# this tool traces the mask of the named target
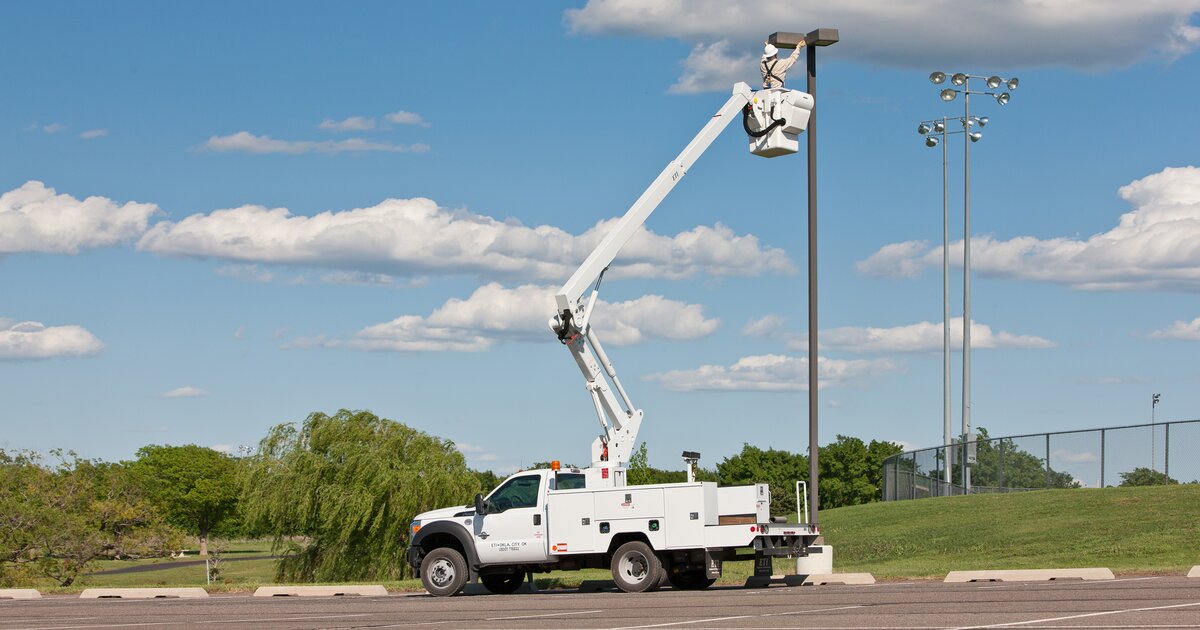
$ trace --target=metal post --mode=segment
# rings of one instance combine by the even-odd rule
[[[1045,437],[1046,449],[1046,458],[1045,460],[1046,476],[1045,488],[1051,488],[1050,448],[1050,435],[1048,432]]]
[[[1105,487],[1105,440],[1106,436],[1105,429],[1100,429],[1100,485],[1101,488]]]
[[[1004,441],[1003,437],[997,440],[998,444],[998,487],[1002,489],[1004,488],[1004,467],[1003,469]]]
[[[948,221],[948,168],[947,164],[948,146],[946,133],[947,117],[943,117],[942,148],[943,174],[943,342],[943,406],[944,434],[943,441],[946,458],[945,481],[947,485],[952,484],[952,434],[951,399],[950,316],[950,287],[948,241],[949,236]]]
[[[971,399],[970,360],[971,317],[970,306],[970,134],[969,100],[970,96],[970,80],[969,75],[963,86],[964,102],[964,227],[964,248],[963,345],[962,422],[964,441],[969,438],[971,428],[970,407]],[[970,470],[965,459],[963,465],[964,488],[966,493],[970,493]]]
[[[1171,423],[1165,423],[1164,465],[1164,484],[1169,483],[1169,463],[1170,441],[1170,433]]]

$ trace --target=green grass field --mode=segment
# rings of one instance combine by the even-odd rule
[[[836,572],[872,572],[877,578],[940,577],[951,570],[1081,567],[1102,566],[1124,573],[1182,573],[1200,562],[1200,484],[1164,487],[1055,490],[999,495],[979,495],[872,504],[822,511],[821,528],[827,544],[833,545]],[[209,587],[214,591],[242,591],[274,583],[274,560],[269,558],[229,561],[234,558],[270,555],[268,541],[239,541],[225,544],[222,582]],[[88,587],[205,586],[205,572],[203,564],[141,572],[86,576],[65,593]],[[548,573],[537,577],[540,587],[573,587],[583,580],[611,578],[605,570]],[[722,583],[741,583],[751,572],[750,562],[726,563]],[[98,562],[95,571],[171,563],[170,559]],[[421,591],[417,579],[385,583],[390,590]],[[776,561],[776,573],[795,573],[792,561]]]

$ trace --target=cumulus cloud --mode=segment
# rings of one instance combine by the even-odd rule
[[[636,0],[590,0],[583,8],[566,10],[566,21],[573,32],[638,36],[650,38],[671,37],[695,44],[674,91],[729,88],[729,59],[760,54],[762,37],[803,16],[805,24],[838,26],[843,43],[822,53],[832,58],[927,71],[953,59],[958,65],[998,68],[1061,67],[1091,71],[1124,67],[1148,58],[1174,59],[1200,47],[1200,28],[1190,22],[1200,8],[1200,0],[1161,0],[1151,3],[1102,0],[1087,3],[1032,0],[996,0],[984,3],[943,0],[914,0],[900,4],[889,0],[843,0],[835,3],[812,0],[669,0],[646,2]],[[1020,45],[1015,45],[1014,33],[1019,34]]]
[[[476,289],[467,299],[451,299],[427,316],[408,315],[362,329],[348,339],[329,339],[321,337],[296,340],[288,345],[300,347],[312,346],[343,347],[365,350],[413,352],[418,351],[443,351],[470,352],[487,350],[499,341],[546,341],[552,336],[546,322],[556,309],[554,298],[556,287],[531,285],[507,288],[494,282]],[[595,328],[604,343],[626,345],[654,339],[688,340],[710,335],[719,325],[719,320],[704,317],[703,306],[671,300],[657,295],[646,295],[633,300],[618,302],[598,301],[594,317]]]
[[[384,117],[387,121],[395,124],[410,125],[415,125],[425,127],[431,126],[419,114],[402,110],[388,114]]]
[[[1085,239],[1061,237],[1044,239],[1024,235],[1003,241],[990,236],[972,237],[972,269],[988,276],[1067,284],[1081,290],[1173,290],[1194,292],[1200,290],[1200,169],[1189,166],[1165,169],[1121,187],[1118,194],[1135,209],[1121,216],[1116,227]],[[910,277],[942,264],[941,247],[922,242],[909,241],[885,246],[866,259],[857,263],[858,270],[864,274],[885,277]],[[959,241],[951,245],[951,261],[961,261],[963,244]]]
[[[318,153],[331,154],[350,152],[404,152],[419,153],[428,151],[430,146],[423,144],[400,145],[388,142],[371,141],[360,138],[350,138],[343,140],[309,141],[292,141],[275,139],[265,135],[256,135],[246,131],[242,131],[224,136],[212,136],[202,145],[203,149],[215,152],[236,152],[260,154],[278,153],[293,154]]]
[[[191,386],[184,386],[163,393],[160,395],[164,398],[191,398],[204,396],[208,393],[205,390]]]
[[[683,73],[676,83],[668,89],[673,93],[696,93],[726,90],[736,82],[744,81],[753,85],[761,80],[761,76],[755,76],[757,72],[757,57],[750,53],[736,55],[731,53],[728,40],[721,40],[710,44],[700,43],[695,45],[683,64]]]
[[[1177,340],[1200,341],[1200,316],[1190,322],[1180,320],[1163,329],[1154,331],[1148,335],[1152,339],[1172,339]]]
[[[772,354],[743,357],[730,366],[707,365],[691,370],[676,370],[647,376],[646,380],[658,382],[665,390],[682,392],[699,391],[735,391],[780,392],[808,391],[808,358]],[[904,372],[904,366],[889,359],[861,360],[843,360],[820,357],[818,361],[818,384],[821,389],[833,387],[860,386],[871,380],[885,375]]]
[[[372,118],[357,116],[353,116],[343,120],[337,121],[326,117],[319,125],[320,129],[333,132],[354,131],[366,131],[373,130],[376,126],[376,121]]]
[[[37,252],[75,254],[81,249],[115,245],[130,240],[146,231],[150,216],[157,212],[157,205],[131,202],[120,204],[104,197],[93,196],[81,200],[66,194],[60,194],[39,181],[29,181],[20,187],[0,195],[0,255],[21,252]]]
[[[58,123],[52,123],[42,127],[42,129],[45,133],[54,134],[66,130],[67,128],[66,126]]]
[[[83,139],[94,139],[102,137],[107,136],[109,133],[107,129],[94,129],[90,130],[87,130],[79,134],[79,137]]]
[[[178,222],[161,221],[145,234],[138,244],[139,249],[166,256],[211,258],[247,264],[261,263],[323,267],[394,275],[473,274],[558,280],[566,278],[609,231],[616,219],[601,222],[579,236],[549,225],[532,227],[468,212],[447,210],[428,199],[388,199],[376,206],[308,216],[293,216],[287,209],[246,206],[193,215]],[[627,243],[612,276],[684,278],[703,272],[720,276],[745,276],[766,273],[794,273],[794,267],[782,249],[761,246],[754,235],[738,235],[721,223],[666,236],[643,229]]]
[[[104,348],[104,344],[90,332],[82,327],[74,325],[48,327],[39,322],[26,321],[22,323],[0,317],[0,360],[23,360],[46,359],[60,357],[83,357],[97,354]]]
[[[892,327],[840,327],[820,331],[819,344],[824,347],[858,353],[933,353],[942,351],[944,335],[943,323],[923,321],[915,324]],[[1010,348],[1049,348],[1057,346],[1053,341],[1040,337],[992,330],[990,326],[972,321],[972,349]],[[786,326],[786,318],[778,315],[768,315],[748,323],[742,330],[744,335],[767,338],[783,342],[787,349],[798,350],[807,348],[807,336],[790,332]],[[961,351],[963,344],[963,318],[950,319],[951,351]]]

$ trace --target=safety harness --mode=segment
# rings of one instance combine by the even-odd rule
[[[773,79],[779,82],[782,88],[784,79],[773,74],[774,69],[779,60],[776,56],[771,61],[771,65],[768,67],[766,59],[761,62],[762,69],[764,76],[764,83],[769,85],[769,80]]]

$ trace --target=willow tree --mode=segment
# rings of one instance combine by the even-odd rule
[[[278,579],[295,581],[332,581],[366,579],[398,579],[409,574],[404,559],[409,537],[407,525],[417,513],[430,509],[469,502],[478,485],[455,444],[365,411],[342,410],[331,416],[316,411],[299,424],[283,424],[273,427],[261,442],[258,453],[248,461],[243,480],[242,512],[249,529],[273,535],[276,553],[285,554],[276,567]]]

